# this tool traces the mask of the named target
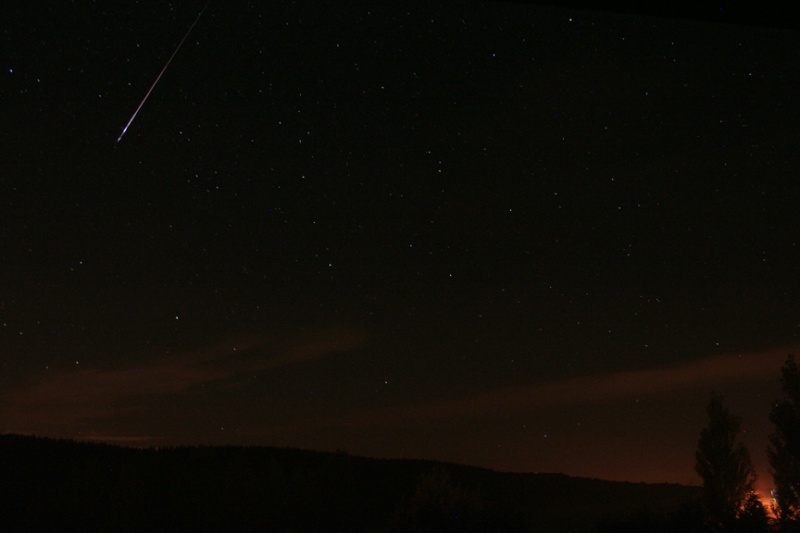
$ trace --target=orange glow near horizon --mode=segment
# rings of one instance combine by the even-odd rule
[[[761,487],[757,487],[755,491],[754,491],[757,496],[766,510],[768,517],[772,519],[776,517],[773,509],[776,503],[774,498],[772,495],[771,488]]]

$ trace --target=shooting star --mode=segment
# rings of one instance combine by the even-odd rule
[[[193,29],[208,6],[211,0],[208,0],[172,54],[166,63],[150,88],[123,129],[115,144],[119,143],[152,92],[154,88],[161,78]]]

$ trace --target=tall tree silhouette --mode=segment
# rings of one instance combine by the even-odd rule
[[[784,398],[773,405],[770,414],[770,420],[774,425],[774,432],[770,437],[768,455],[775,486],[776,514],[784,529],[789,529],[793,525],[792,530],[800,530],[800,478],[800,372],[794,359],[793,355],[789,355],[781,370]]]
[[[707,525],[713,531],[725,531],[733,528],[750,494],[753,493],[756,476],[748,451],[738,439],[741,421],[724,407],[720,398],[715,396],[708,404],[709,425],[702,430],[698,443],[695,470],[703,480],[703,500]]]

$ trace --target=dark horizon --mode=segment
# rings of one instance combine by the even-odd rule
[[[619,530],[615,525],[659,524],[662,531],[684,532],[697,523],[697,498],[701,491],[699,487],[635,484],[566,477],[560,474],[523,474],[503,473],[447,463],[366,459],[345,454],[258,447],[189,447],[149,450],[60,440],[0,436],[3,460],[0,470],[8,488],[2,499],[9,511],[2,522],[14,531],[76,529],[155,531],[195,530],[212,531],[244,530],[297,531],[321,530],[372,531],[406,531],[419,529],[413,525],[427,526],[425,530],[540,532]],[[651,531],[652,527],[635,529]]]
[[[769,406],[780,397],[780,366],[800,346],[797,223],[799,41],[796,30],[762,24],[726,23],[616,9],[601,11],[490,1],[321,4],[303,0],[257,5],[188,1],[98,7],[90,2],[5,3],[0,97],[6,103],[0,171],[0,432],[165,445],[260,445],[347,452],[362,456],[441,460],[511,472],[552,472],[610,480],[698,484],[693,455],[712,393],[743,421],[743,438],[756,464],[762,496],[771,484],[766,458]]]

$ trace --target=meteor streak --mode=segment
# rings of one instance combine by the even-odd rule
[[[170,57],[166,63],[150,88],[123,129],[115,144],[119,143],[140,110],[161,78],[175,56],[178,52],[206,9],[211,0],[208,0]]]

